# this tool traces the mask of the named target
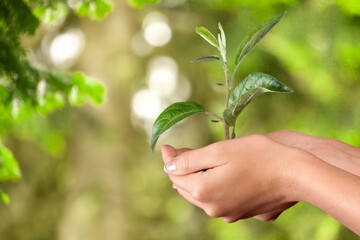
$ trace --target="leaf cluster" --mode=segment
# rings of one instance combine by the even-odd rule
[[[221,117],[212,113],[206,112],[204,107],[197,103],[193,102],[178,102],[171,105],[162,112],[154,122],[151,140],[151,149],[154,150],[156,142],[161,134],[175,124],[183,119],[196,113],[203,112],[208,114],[216,118],[215,122],[222,122],[224,129],[226,139],[235,138],[235,132],[236,120],[243,109],[253,100],[258,96],[267,92],[292,92],[291,89],[283,84],[274,77],[264,73],[258,72],[250,74],[235,87],[232,87],[236,73],[242,61],[253,48],[285,15],[284,13],[262,23],[251,32],[245,36],[238,46],[235,55],[235,67],[233,71],[229,72],[227,59],[226,38],[222,25],[219,22],[218,26],[219,32],[217,37],[204,27],[200,26],[196,27],[196,33],[217,50],[218,54],[201,56],[193,60],[193,62],[211,61],[215,61],[219,62],[224,72],[225,77],[224,82],[226,93],[226,105]],[[230,136],[230,127],[232,131]]]
[[[33,35],[41,22],[52,23],[67,16],[70,11],[67,0],[0,0],[0,7],[0,128],[0,138],[6,136],[8,132],[18,124],[27,120],[38,114],[45,115],[68,104],[78,107],[88,101],[98,104],[104,101],[105,88],[101,83],[79,72],[62,72],[45,69],[39,69],[33,66],[27,57],[27,51],[22,45],[21,38],[25,35]],[[80,16],[87,16],[95,20],[101,20],[112,11],[112,3],[108,0],[82,0],[77,3],[74,12]],[[20,169],[15,159],[7,148],[0,142],[0,182],[15,181],[20,178]],[[0,185],[0,202],[8,202],[6,194],[2,191]]]

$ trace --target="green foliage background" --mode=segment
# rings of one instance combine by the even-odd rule
[[[192,87],[191,99],[221,114],[224,93],[216,85],[222,77],[221,68],[214,63],[189,63],[192,58],[209,53],[210,48],[194,33],[195,26],[202,25],[215,32],[219,21],[227,33],[229,51],[236,49],[239,40],[258,23],[287,10],[287,15],[281,22],[254,50],[243,63],[238,75],[237,82],[253,71],[268,72],[293,89],[294,93],[290,95],[267,96],[256,100],[243,112],[237,127],[238,135],[269,132],[281,129],[291,129],[311,134],[336,138],[360,147],[360,104],[358,98],[360,91],[360,44],[360,9],[356,0],[324,0],[224,1],[220,0],[156,1],[133,0],[129,1],[85,0],[80,1],[14,0],[1,0],[0,8],[0,201],[11,204],[0,206],[0,239],[221,239],[358,239],[355,235],[343,227],[335,220],[314,207],[301,203],[286,212],[274,223],[264,223],[249,219],[226,225],[222,220],[208,218],[202,211],[190,205],[173,191],[163,171],[159,151],[150,155],[148,135],[133,118],[131,106],[132,96],[146,85],[147,66],[153,57],[167,55],[177,62],[179,71],[189,79]],[[71,27],[81,29],[86,37],[86,49],[73,69],[61,72],[45,59],[32,57],[48,34],[55,30],[59,33]],[[180,147],[199,147],[223,138],[222,128],[200,116],[188,120],[159,141]],[[154,49],[146,56],[139,57],[130,49],[133,39],[142,29],[144,16],[153,11],[165,14],[172,29],[172,40],[166,46]],[[75,109],[69,108],[89,102],[104,103],[100,108],[86,106]],[[37,94],[40,81],[46,81],[46,91],[44,95]],[[78,89],[77,95],[72,94],[74,88]],[[104,101],[105,85],[107,102]]]

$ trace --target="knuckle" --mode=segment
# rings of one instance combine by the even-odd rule
[[[236,219],[238,218],[232,217],[225,217],[221,218],[226,222],[228,223],[232,223],[238,220]]]
[[[226,147],[226,145],[224,146],[223,144],[225,143],[221,142],[216,142],[218,143],[213,143],[203,148],[206,152],[206,157],[208,161],[213,161],[218,160],[221,155],[224,151],[224,147]]]
[[[270,144],[268,143],[272,142],[270,138],[267,136],[260,134],[254,134],[250,136],[249,137],[251,141],[252,139],[252,143],[260,144],[264,145],[265,144]]]
[[[212,217],[213,218],[218,218],[223,216],[222,211],[217,208],[213,206],[209,206],[211,207],[206,207],[204,210],[208,216]]]
[[[216,159],[217,160],[221,159],[221,155],[222,157],[224,153],[224,149],[225,150],[227,146],[220,145],[220,146],[213,147],[209,150],[212,150],[210,151],[210,155],[212,160]]]
[[[261,215],[254,217],[258,220],[264,222],[271,222],[275,220],[277,218],[271,215],[263,214],[265,215]]]
[[[191,171],[191,160],[188,154],[187,154],[180,160],[181,159],[176,160],[176,169],[182,172],[187,172]]]
[[[208,200],[209,198],[209,194],[205,187],[204,187],[203,183],[197,183],[196,187],[193,187],[192,192],[192,196],[197,200],[203,202]]]

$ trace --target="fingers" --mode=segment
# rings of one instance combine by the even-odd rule
[[[180,187],[176,185],[174,185],[174,187],[182,197],[183,197],[188,201],[194,205],[200,208],[202,208],[202,203],[194,198],[192,195]]]
[[[200,149],[193,150],[185,149],[174,150],[171,156],[175,156],[178,152],[179,154],[170,161],[168,157],[165,161],[165,168],[168,173],[174,175],[185,175],[205,170],[219,166],[223,164],[221,159],[217,159],[216,154],[211,154],[211,148],[204,148]],[[170,156],[165,154],[165,158]],[[165,149],[167,152],[166,148]],[[210,150],[210,155],[209,153]]]
[[[175,158],[181,154],[191,150],[193,149],[188,148],[184,148],[176,149],[169,145],[165,145],[161,147],[162,157],[165,165],[164,166],[164,171],[167,173],[172,169],[170,165],[170,167],[166,167],[169,165],[168,163],[175,159]]]
[[[282,213],[283,212],[297,203],[298,202],[289,202],[282,205],[277,209],[276,210],[261,214],[253,217],[255,219],[262,221],[273,221],[279,217]]]
[[[168,145],[164,145],[163,147],[162,145],[161,151],[163,160],[165,164],[168,162],[169,162],[173,159],[178,155],[177,152],[173,147]]]
[[[203,184],[202,185],[202,181],[201,176],[202,172],[198,172],[200,173],[196,173],[187,175],[173,175],[169,174],[169,177],[172,183],[178,188],[182,189],[187,192],[195,198],[199,200],[198,195],[199,190]]]
[[[218,208],[212,204],[210,203],[204,202],[203,200],[199,200],[192,194],[176,185],[175,186],[174,188],[177,189],[178,193],[188,201],[194,205],[202,209],[208,216],[216,218],[220,217],[224,217],[228,214],[225,213],[223,208]]]
[[[162,157],[164,161],[164,163],[166,163],[172,160],[179,155],[185,152],[192,150],[193,149],[188,148],[184,148],[176,149],[169,145],[163,145],[161,149],[162,155]]]
[[[266,213],[259,215],[253,217],[253,218],[258,220],[263,221],[269,222],[273,221],[280,216],[280,214],[284,211],[276,211],[272,212]]]

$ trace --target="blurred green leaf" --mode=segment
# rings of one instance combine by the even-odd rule
[[[113,9],[112,2],[109,0],[83,0],[85,1],[80,1],[76,7],[75,12],[80,16],[87,16],[94,20],[101,20],[105,18]]]
[[[360,14],[360,4],[358,0],[335,0],[335,1],[340,7],[343,11],[347,13],[352,15],[356,15],[359,16]]]
[[[46,115],[53,111],[61,108],[64,107],[66,102],[64,96],[59,92],[47,92],[43,99],[39,104],[37,107],[37,110],[40,114],[45,115]]]
[[[245,107],[253,100],[258,96],[264,93],[269,92],[292,92],[292,90],[283,84],[273,77],[269,75],[264,73],[257,72],[249,75],[234,89],[230,96],[229,101],[229,107],[223,112],[223,116],[226,123],[230,126],[234,126],[238,116]]]
[[[51,5],[40,5],[38,4],[32,11],[34,15],[35,16],[39,19],[46,23],[55,23],[60,20],[64,18],[68,15],[69,11],[68,7],[67,7],[66,3],[62,2],[52,2]]]
[[[11,181],[15,181],[19,180],[21,175],[20,170],[18,164],[10,150],[9,150],[4,146],[0,143],[0,182]]]
[[[165,109],[158,117],[155,121],[153,125],[151,137],[151,150],[153,151],[157,142],[157,141],[161,134],[177,123],[185,118],[190,116],[196,113],[203,112],[205,111],[204,107],[195,102],[179,102],[172,104]]]
[[[159,2],[159,0],[128,0],[129,4],[134,7],[139,8],[141,8],[147,5],[150,5],[155,4]]]
[[[78,72],[59,72],[47,69],[39,69],[32,64],[27,57],[27,52],[23,46],[21,40],[25,34],[34,34],[41,22],[52,23],[64,19],[68,14],[70,9],[66,1],[60,0],[49,1],[45,0],[1,0],[0,5],[0,103],[0,135],[3,136],[19,129],[28,122],[40,115],[46,115],[55,110],[62,108],[68,103],[74,106],[79,106],[89,101],[98,104],[104,102],[105,88],[101,83]],[[64,142],[59,132],[53,132],[41,129],[42,133],[36,132],[35,128],[30,128],[27,132],[28,137],[38,142],[50,153],[57,156],[64,148]],[[112,5],[110,0],[83,0],[78,2],[78,8],[74,10],[81,16],[86,16],[100,21],[112,11]],[[0,182],[9,181],[17,181],[20,177],[20,170],[17,162],[10,151],[0,144]],[[7,195],[2,195],[4,201]],[[18,131],[17,136],[22,135]]]
[[[71,105],[76,106],[84,104],[87,100],[91,100],[92,102],[96,104],[100,104],[104,102],[105,96],[105,86],[98,81],[94,79],[87,76],[80,72],[75,72],[73,75],[72,79],[72,83],[73,85],[69,94],[69,101]]]
[[[202,26],[197,26],[195,30],[196,30],[196,33],[200,35],[203,38],[209,43],[213,46],[219,49],[219,44],[216,38],[215,37],[209,30]]]
[[[208,55],[206,56],[202,56],[192,60],[192,62],[196,62],[209,61],[220,61],[220,57],[216,55]]]
[[[10,203],[10,197],[4,192],[0,190],[0,204],[1,202],[7,205]]]
[[[0,0],[0,22],[3,26],[7,26],[6,29],[10,31],[8,31],[9,36],[2,35],[2,38],[0,38],[0,44],[5,38],[15,36],[19,33],[34,34],[36,30],[40,23],[40,21],[33,15],[31,10],[28,5],[24,1],[20,0]],[[0,62],[1,60],[1,53],[0,55]],[[3,27],[2,30],[6,30]],[[0,69],[2,67],[0,63]]]
[[[277,23],[285,16],[286,12],[276,17],[270,19],[262,23],[253,31],[246,36],[245,37],[240,44],[237,49],[236,54],[236,64],[239,65],[242,60],[253,48]]]

